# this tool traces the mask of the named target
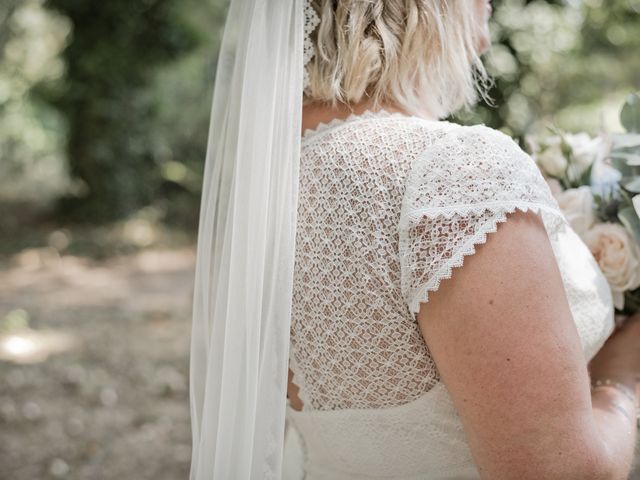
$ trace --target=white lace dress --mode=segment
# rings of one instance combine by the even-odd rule
[[[458,414],[419,330],[415,314],[443,279],[450,277],[470,253],[515,209],[540,211],[563,277],[565,288],[587,361],[594,356],[614,328],[612,296],[607,282],[585,244],[569,226],[535,163],[509,136],[482,125],[466,126],[381,111],[337,120],[305,132],[302,145],[290,363],[304,408],[299,413],[288,406],[284,472],[285,479],[327,480],[360,479],[479,479]]]

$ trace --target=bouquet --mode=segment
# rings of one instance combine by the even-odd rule
[[[591,251],[608,281],[611,289],[618,320],[640,311],[640,94],[630,94],[621,110],[620,119],[626,133],[602,133],[594,137],[586,133],[571,134],[550,126],[548,135],[537,137],[526,136],[526,141],[529,152],[541,171],[567,220]]]

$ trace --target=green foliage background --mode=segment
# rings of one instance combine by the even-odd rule
[[[57,221],[79,221],[99,223],[151,211],[154,221],[192,229],[196,223],[216,57],[226,10],[226,0],[112,0],[107,3],[83,0],[2,0],[0,7],[0,203],[26,202],[44,209]],[[619,130],[618,110],[628,92],[640,89],[640,0],[503,0],[494,2],[495,11],[492,23],[493,47],[485,61],[496,82],[491,94],[494,106],[480,105],[472,112],[461,113],[453,120],[464,123],[485,123],[519,137],[552,123],[572,131]]]

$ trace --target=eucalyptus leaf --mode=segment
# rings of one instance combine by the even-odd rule
[[[624,160],[625,163],[630,166],[640,166],[640,154],[616,151],[610,154],[610,158]]]
[[[592,183],[592,175],[594,164],[596,162],[592,162],[589,166],[582,174],[579,180],[579,185],[591,185]]]
[[[546,127],[550,132],[557,136],[562,137],[564,133],[561,129],[554,124],[547,124]]]
[[[620,183],[626,190],[635,193],[640,193],[640,176],[634,176],[636,177],[628,178],[623,178]]]
[[[620,121],[627,131],[631,133],[640,133],[640,95],[635,93],[629,95],[622,109],[620,116]]]
[[[626,190],[622,189],[621,189],[617,191],[620,194],[622,205],[626,204],[628,206],[632,206],[632,197]],[[621,206],[623,207],[618,208],[618,210],[621,210],[626,207]]]
[[[627,206],[618,211],[618,218],[625,227],[631,233],[634,238],[636,242],[640,244],[640,219],[637,214],[635,210],[632,206]]]
[[[618,220],[618,214],[619,206],[621,202],[616,199],[610,199],[610,201],[605,204],[602,213],[603,218],[607,221],[612,222]]]
[[[611,166],[619,171],[624,176],[632,176],[632,169],[631,167],[627,165],[625,160],[620,158],[610,157],[611,159]]]
[[[623,134],[615,134],[611,136],[613,149],[623,149],[640,147],[640,134],[632,133],[627,133]]]

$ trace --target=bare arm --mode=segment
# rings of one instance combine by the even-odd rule
[[[596,392],[592,401],[588,371],[577,330],[566,297],[561,277],[541,217],[531,212],[516,211],[508,216],[507,222],[499,224],[497,232],[490,233],[485,244],[476,246],[476,254],[465,258],[464,267],[454,269],[452,278],[443,282],[427,303],[422,303],[418,318],[422,333],[461,418],[477,466],[482,478],[494,480],[511,479],[621,479],[628,475],[635,439],[635,422],[619,411],[615,404],[629,413],[632,409],[631,401],[613,389],[603,389]]]
[[[611,467],[613,471],[607,478],[626,480],[629,476],[633,461],[635,440],[637,432],[634,403],[613,387],[596,389],[593,395],[593,407],[594,415],[606,453],[612,461]]]
[[[617,464],[620,468],[615,478],[627,478],[629,467],[633,462],[633,451],[628,448],[629,437],[634,438],[637,432],[634,408],[638,406],[638,397],[640,390],[640,315],[636,314],[627,320],[623,327],[614,332],[588,365],[592,378],[597,379],[611,379],[621,384],[628,390],[629,396],[621,395],[616,388],[605,386],[600,387],[595,390],[593,396],[594,412],[598,426],[602,431],[601,437],[605,440],[605,445],[611,456],[619,459]],[[624,425],[628,428],[626,436],[612,434],[609,430],[619,431],[621,416],[626,418]],[[636,399],[635,404],[629,397],[635,391]]]

